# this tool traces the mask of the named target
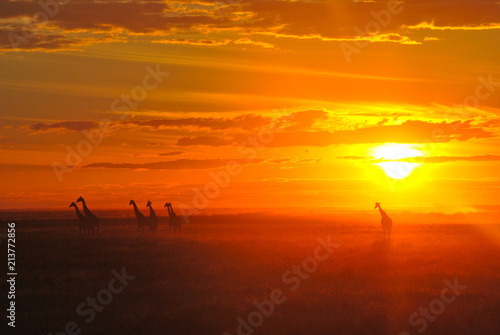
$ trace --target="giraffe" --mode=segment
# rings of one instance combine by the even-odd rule
[[[75,202],[73,202],[68,206],[70,207],[74,207],[78,218],[78,226],[80,231],[80,235],[81,237],[83,231],[83,233],[88,232],[90,235],[90,229],[89,231],[85,216],[81,213]]]
[[[378,208],[381,215],[381,223],[383,230],[384,238],[385,240],[386,232],[389,239],[390,237],[392,225],[392,220],[387,214],[381,207],[379,202],[376,202],[375,205],[374,209]]]
[[[166,207],[167,207],[169,216],[169,233],[173,227],[174,228],[174,232],[177,232],[177,230],[181,230],[182,224],[180,219],[174,211],[171,203],[167,203],[163,206]]]
[[[135,214],[137,219],[138,225],[138,230],[141,230],[144,234],[144,226],[147,224],[145,216],[140,212],[134,200],[130,200],[129,205],[133,205],[134,211]]]
[[[152,202],[150,201],[148,201],[146,207],[149,207],[150,212],[149,221],[149,227],[151,232],[155,233],[157,228],[158,222],[158,218],[153,208],[152,207]]]
[[[83,208],[83,209],[88,227],[92,232],[93,233],[94,233],[96,229],[98,233],[99,231],[99,221],[98,217],[93,214],[88,208],[84,199],[81,195],[77,200],[76,202],[82,202]]]

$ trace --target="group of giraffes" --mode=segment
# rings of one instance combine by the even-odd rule
[[[99,232],[99,221],[98,217],[91,212],[87,206],[85,200],[80,196],[75,202],[81,202],[83,207],[84,214],[81,213],[76,203],[72,202],[68,207],[74,207],[78,218],[78,226],[80,230],[80,234],[85,233],[94,235],[96,231]]]
[[[99,219],[89,210],[83,197],[80,196],[76,201],[82,203],[84,215],[81,213],[76,203],[72,202],[68,207],[74,207],[78,218],[78,225],[80,230],[80,234],[85,233],[94,235],[96,231],[99,232]],[[129,205],[132,205],[137,219],[138,229],[144,232],[144,227],[147,226],[151,232],[155,233],[158,225],[158,218],[152,206],[152,201],[147,201],[146,207],[149,207],[150,213],[149,217],[144,216],[139,210],[134,200],[130,200]],[[392,226],[392,220],[382,208],[379,202],[376,202],[374,209],[378,208],[381,216],[381,222],[384,238],[386,237],[390,238]],[[170,232],[173,228],[175,232],[181,230],[182,222],[172,208],[172,204],[167,202],[163,207],[167,207],[169,218],[169,230]]]
[[[84,198],[80,196],[76,201],[71,203],[68,207],[74,207],[78,220],[78,226],[81,234],[93,235],[97,232],[99,232],[99,218],[90,211],[86,204]],[[139,210],[134,200],[130,200],[129,205],[132,205],[137,219],[138,226],[138,230],[144,232],[144,227],[148,227],[152,234],[156,232],[159,220],[152,206],[152,201],[147,201],[146,207],[149,207],[150,213],[149,217],[144,216]],[[172,204],[167,202],[163,207],[167,207],[169,218],[169,231],[175,230],[174,232],[180,231],[182,227],[182,223],[181,218],[177,216],[173,209]],[[76,203],[81,202],[83,207],[83,215],[80,211]]]
[[[152,201],[147,201],[146,207],[149,207],[150,215],[151,216],[147,217],[141,213],[136,204],[135,200],[130,200],[129,205],[133,205],[134,212],[137,219],[138,229],[144,232],[144,227],[147,226],[153,234],[156,231],[158,223],[158,218],[152,206]],[[174,232],[181,230],[182,226],[182,222],[181,220],[174,211],[172,207],[172,204],[167,202],[163,207],[167,207],[169,218],[169,231],[174,230]]]

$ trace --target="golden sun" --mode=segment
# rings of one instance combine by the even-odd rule
[[[389,144],[384,144],[373,149],[372,155],[378,162],[374,164],[383,169],[387,176],[394,179],[401,179],[409,176],[414,169],[421,164],[412,162],[410,158],[423,156],[423,152],[415,148],[415,145],[403,144],[398,144],[393,143]]]

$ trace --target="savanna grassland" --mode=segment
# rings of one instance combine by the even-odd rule
[[[390,334],[499,334],[500,290],[498,225],[450,224],[395,224],[391,241],[383,241],[378,221],[355,224],[340,223],[325,219],[254,215],[196,216],[179,234],[169,233],[167,225],[163,221],[155,235],[138,233],[133,219],[103,220],[100,233],[94,238],[80,237],[74,220],[35,220],[18,222],[16,239],[18,276],[16,302],[18,311],[15,334],[64,334],[67,322],[74,322],[82,334],[232,334]],[[110,303],[96,310],[91,321],[89,312],[82,316],[76,308],[108,287],[114,269],[120,273],[124,267],[127,275],[134,276],[120,292],[113,295]],[[280,289],[279,304],[267,305],[268,316],[258,319],[256,303],[271,299]],[[328,252],[317,239],[340,244]],[[442,291],[448,287],[445,281],[457,285],[456,293],[446,290],[443,303]],[[241,326],[242,319],[247,323],[251,314],[260,326]],[[293,266],[305,266],[310,270],[295,274]],[[320,254],[323,260],[311,262],[316,253]],[[431,308],[426,318],[420,308]],[[411,325],[408,319],[414,312],[413,320]]]

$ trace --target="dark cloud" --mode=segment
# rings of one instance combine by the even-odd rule
[[[62,121],[64,122],[48,123],[39,123],[27,126],[23,126],[23,129],[35,133],[43,133],[53,131],[58,131],[62,132],[69,131],[80,131],[95,128],[98,126],[98,123],[93,121]]]
[[[328,113],[322,110],[310,110],[308,111],[302,111],[291,114],[285,117],[288,123],[292,124],[284,129],[286,130],[292,131],[301,130],[307,130],[311,128],[315,124],[319,121],[328,119]]]
[[[326,146],[334,144],[380,143],[420,143],[447,142],[453,140],[465,141],[471,139],[475,139],[495,137],[496,135],[479,127],[471,125],[471,121],[462,121],[434,123],[421,121],[415,121],[411,120],[405,122],[400,125],[390,125],[360,128],[353,130],[344,130],[335,132],[323,131],[310,131],[278,132],[274,134],[274,138],[270,146],[276,147],[295,146]]]
[[[176,145],[181,146],[194,146],[198,145],[211,146],[223,146],[230,145],[232,142],[223,138],[215,136],[200,136],[196,137],[183,137],[178,140],[176,144]]]
[[[376,0],[368,1],[337,0],[333,1],[299,1],[295,0],[255,1],[245,0],[234,5],[223,6],[224,1],[201,1],[197,2],[179,1],[117,1],[73,0],[58,7],[57,12],[50,19],[51,26],[64,29],[64,33],[73,30],[111,31],[116,28],[121,28],[137,33],[167,32],[171,31],[204,34],[210,33],[219,28],[240,29],[248,33],[261,33],[273,35],[312,36],[327,39],[355,38],[358,34],[354,27],[359,27],[363,32],[367,23],[375,21],[372,12],[386,11],[387,1]],[[497,0],[463,0],[458,3],[454,0],[414,0],[401,2],[402,12],[391,16],[387,25],[383,30],[387,37],[384,41],[404,43],[408,42],[408,38],[398,34],[406,27],[416,26],[424,22],[432,22],[437,26],[478,26],[500,22]],[[0,1],[0,19],[4,19],[0,25],[0,29],[12,29],[12,24],[21,16],[31,17],[42,9],[36,1]],[[69,43],[75,42],[61,35],[34,38],[25,45],[25,49],[35,48],[58,49]],[[1,42],[0,48],[10,49],[10,43]],[[235,15],[235,13],[246,13],[246,15]],[[214,43],[214,45],[225,45],[225,43]]]
[[[78,40],[67,38],[66,36],[58,34],[45,34],[36,33],[28,39],[23,34],[21,29],[17,24],[14,28],[0,27],[0,49],[9,50],[42,50],[65,49],[69,48],[74,44],[78,43]]]
[[[150,153],[136,154],[132,156],[134,157],[145,158],[158,157],[162,157],[179,155],[184,153],[185,152],[177,151],[172,151],[174,152],[158,153]]]
[[[364,32],[366,24],[375,20],[372,12],[380,13],[387,10],[387,1],[356,1],[348,0],[326,1],[277,1],[263,1],[249,2],[245,8],[249,11],[254,13],[254,26],[262,25],[266,23],[280,29],[273,29],[272,34],[283,34],[297,36],[310,36],[315,35],[325,38],[354,38],[357,34],[354,28],[358,27]],[[498,10],[498,2],[494,0],[463,0],[458,4],[453,0],[434,1],[430,0],[401,1],[402,11],[395,15],[391,15],[386,28],[382,27],[383,32],[393,32],[404,26],[416,25],[420,23],[433,21],[436,25],[443,26],[481,25],[487,23],[499,21]]]
[[[179,151],[172,151],[174,152],[159,153],[159,155],[160,157],[167,156],[180,155],[184,153],[185,152]]]
[[[50,23],[64,29],[93,29],[108,30],[114,27],[124,28],[134,32],[150,32],[158,30],[168,30],[173,27],[182,28],[188,28],[196,24],[208,24],[216,22],[216,19],[207,15],[174,15],[170,16],[164,14],[172,11],[165,1],[105,1],[83,0],[74,0],[58,7],[58,11],[50,19]],[[2,1],[0,5],[0,18],[13,18],[21,16],[31,17],[42,8],[36,2],[16,1]]]
[[[132,169],[136,170],[140,169],[149,170],[178,170],[191,169],[195,170],[204,169],[212,169],[225,166],[232,160],[216,159],[197,160],[195,159],[179,159],[179,160],[145,163],[115,163],[105,162],[88,164],[83,168],[95,168],[118,169]],[[233,160],[240,165],[244,165],[252,163],[258,163],[262,162],[262,159],[256,159],[251,162],[244,160]]]
[[[219,130],[233,128],[238,128],[250,130],[260,127],[269,123],[272,119],[258,115],[247,114],[232,118],[188,118],[145,120],[137,120],[127,121],[122,124],[129,126],[149,127],[155,129],[163,129],[179,127],[187,127],[208,128],[214,130]]]
[[[267,159],[266,161],[270,163],[278,164],[285,163],[299,163],[297,164],[306,163],[317,163],[322,161],[322,159],[309,158],[305,159],[293,158],[286,157],[282,158],[275,158]]]
[[[361,127],[352,130],[326,131],[317,131],[311,130],[316,123],[326,119],[328,114],[323,111],[317,111],[313,110],[289,114],[286,119],[282,117],[275,120],[278,128],[273,135],[273,141],[267,146],[274,147],[297,146],[325,146],[335,144],[377,143],[422,143],[458,141],[496,137],[493,129],[497,124],[492,120],[486,123],[472,124],[472,120],[448,122],[444,121],[439,123],[414,120],[409,120],[397,125],[380,124],[375,126]],[[143,121],[128,121],[120,125],[124,127],[150,127],[154,129],[164,129],[182,126],[200,128],[206,128],[212,130],[224,130],[232,128],[246,130],[233,137],[212,135],[186,136],[179,138],[176,143],[177,146],[195,146],[199,145],[212,146],[225,146],[247,141],[249,136],[253,136],[257,133],[254,128],[258,126],[264,127],[273,124],[273,119],[254,115],[246,115],[235,118],[186,118]],[[51,131],[79,131],[99,126],[96,122],[88,121],[64,121],[53,123],[38,123],[20,128],[35,134]],[[189,135],[191,129],[185,129],[185,133]],[[159,144],[155,142],[147,144],[150,146]]]
[[[156,130],[159,129],[172,129],[182,127],[186,127],[205,128],[213,130],[223,130],[233,128],[239,128],[245,130],[252,130],[266,125],[270,123],[273,119],[257,115],[252,115],[248,114],[232,118],[188,118],[144,120],[140,120],[126,121],[113,125],[119,127],[144,127]],[[52,130],[79,131],[85,129],[93,128],[98,126],[98,122],[86,121],[62,121],[53,123],[41,123],[25,126],[21,128],[30,131],[34,133]]]

